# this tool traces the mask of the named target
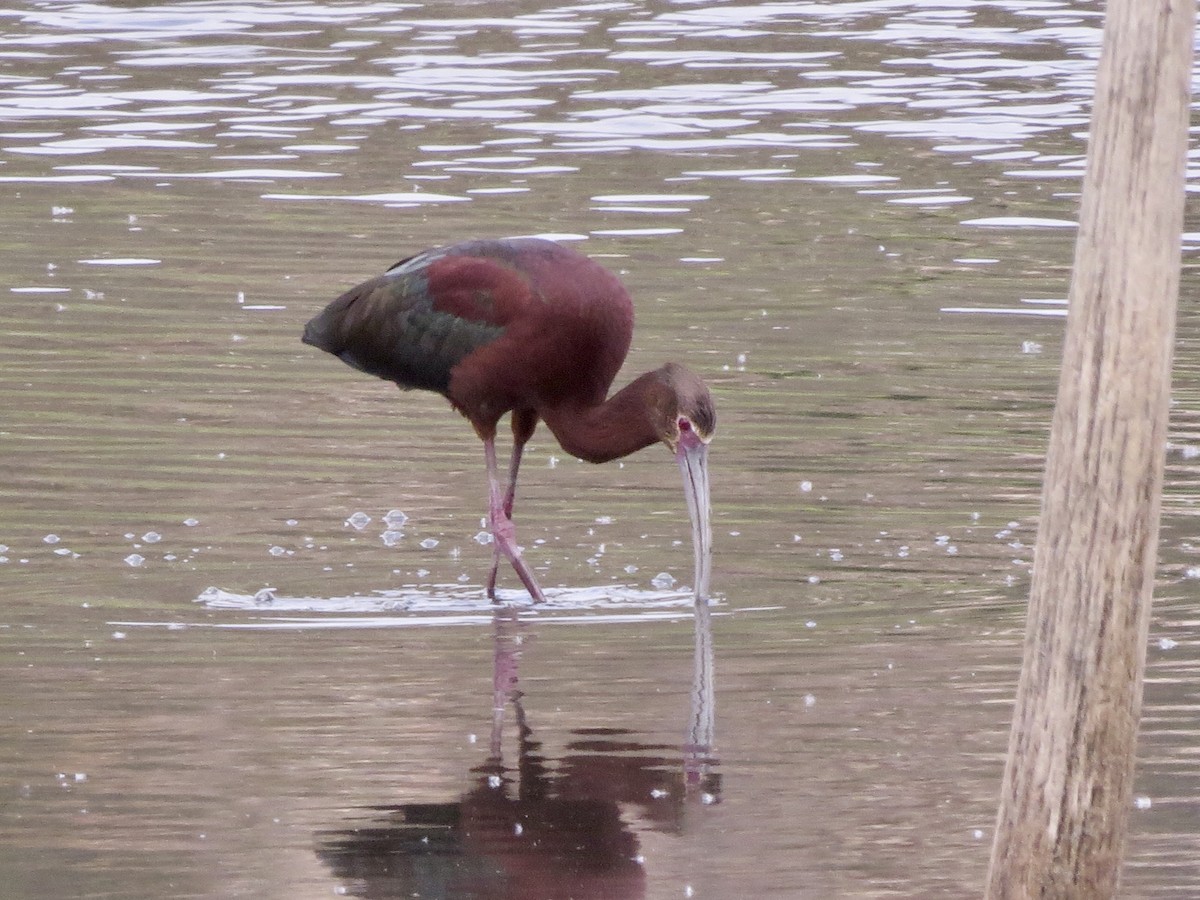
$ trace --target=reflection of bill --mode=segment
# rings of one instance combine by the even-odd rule
[[[703,803],[719,801],[719,775],[715,773],[715,698],[714,655],[711,625],[711,610],[707,601],[699,600],[695,603],[694,665],[690,720],[684,751],[684,768],[689,791],[698,792]]]
[[[709,608],[702,604],[696,611],[695,678],[682,767],[678,747],[640,742],[634,733],[623,729],[593,728],[575,730],[560,759],[548,760],[527,721],[517,683],[521,643],[515,609],[498,610],[495,618],[494,709],[489,760],[474,769],[473,785],[455,802],[369,807],[362,825],[319,834],[317,852],[353,896],[451,898],[598,898],[634,900],[645,896],[646,879],[637,831],[684,834],[688,809],[719,799],[720,779],[713,754],[713,658]],[[502,750],[505,711],[511,704],[518,742],[516,764],[505,766]]]

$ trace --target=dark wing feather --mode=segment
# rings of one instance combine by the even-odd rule
[[[350,289],[306,325],[303,341],[337,356],[352,367],[408,388],[418,388],[447,393],[452,371],[468,354],[500,337],[505,325],[497,313],[496,290],[512,291],[514,272],[486,260],[453,258],[437,250],[403,260],[385,274]]]

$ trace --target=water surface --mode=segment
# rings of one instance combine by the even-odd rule
[[[1091,3],[880,3],[329,3],[17,4],[0,15],[0,204],[5,212],[0,300],[2,674],[9,699],[0,752],[0,870],[13,897],[808,897],[975,896],[982,888],[1017,669],[1045,438],[1052,407],[1101,6]],[[689,536],[676,467],[658,447],[600,468],[572,460],[541,430],[529,448],[516,512],[520,538],[553,602],[535,611],[503,572],[506,605],[496,612],[482,595],[491,549],[478,541],[485,499],[482,453],[468,426],[436,396],[398,392],[298,343],[302,323],[340,291],[416,250],[462,237],[556,235],[621,273],[637,302],[638,332],[620,383],[671,358],[702,372],[717,396],[720,429],[712,451],[717,597],[707,629],[692,620]],[[1194,460],[1200,449],[1195,261],[1200,228],[1189,204],[1163,541],[1125,894],[1137,898],[1200,894],[1200,782],[1195,765],[1198,643]]]

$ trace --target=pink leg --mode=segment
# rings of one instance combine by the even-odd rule
[[[523,450],[524,442],[514,441],[512,455],[509,468],[509,477],[507,490],[504,497],[502,508],[504,514],[511,523],[515,496],[517,477]],[[499,542],[493,541],[493,560],[487,583],[487,590],[488,596],[494,599],[496,581],[501,555]]]
[[[501,491],[498,475],[494,436],[484,438],[489,484],[489,522],[497,555],[503,553],[510,561],[521,580],[535,602],[542,602],[545,598],[532,573],[524,561],[515,539],[515,530],[509,514],[505,510],[506,497]],[[494,583],[495,566],[489,580],[488,595],[495,600]],[[508,505],[511,510],[511,498],[516,489],[514,478],[508,492]],[[514,450],[514,458],[520,455]]]
[[[524,447],[535,431],[538,419],[536,413],[527,409],[517,409],[511,413],[511,426],[513,434],[513,448],[509,468],[507,487],[503,501],[503,512],[510,522],[512,518],[518,474]],[[495,587],[502,550],[498,541],[493,540],[493,560],[487,583],[487,595],[495,600]]]

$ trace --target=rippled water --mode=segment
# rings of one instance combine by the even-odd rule
[[[0,873],[13,897],[684,897],[971,896],[982,888],[1019,654],[1043,448],[1053,399],[1100,6],[1051,0],[720,4],[653,2],[12,4],[0,13],[0,203],[5,219],[0,307],[0,588],[6,727],[0,737]],[[619,271],[637,300],[638,329],[623,380],[674,357],[711,380],[720,414],[712,456],[716,550],[712,620],[694,623],[686,591],[692,563],[677,471],[658,448],[601,468],[575,462],[539,431],[523,469],[517,528],[551,601],[531,609],[506,571],[499,613],[482,596],[492,549],[478,542],[485,496],[482,454],[467,425],[436,396],[398,393],[298,344],[301,324],[338,292],[415,250],[466,236],[557,235]],[[1134,898],[1200,894],[1200,784],[1195,761],[1200,573],[1193,469],[1200,447],[1195,261],[1200,227],[1189,205],[1162,557],[1125,893]]]

